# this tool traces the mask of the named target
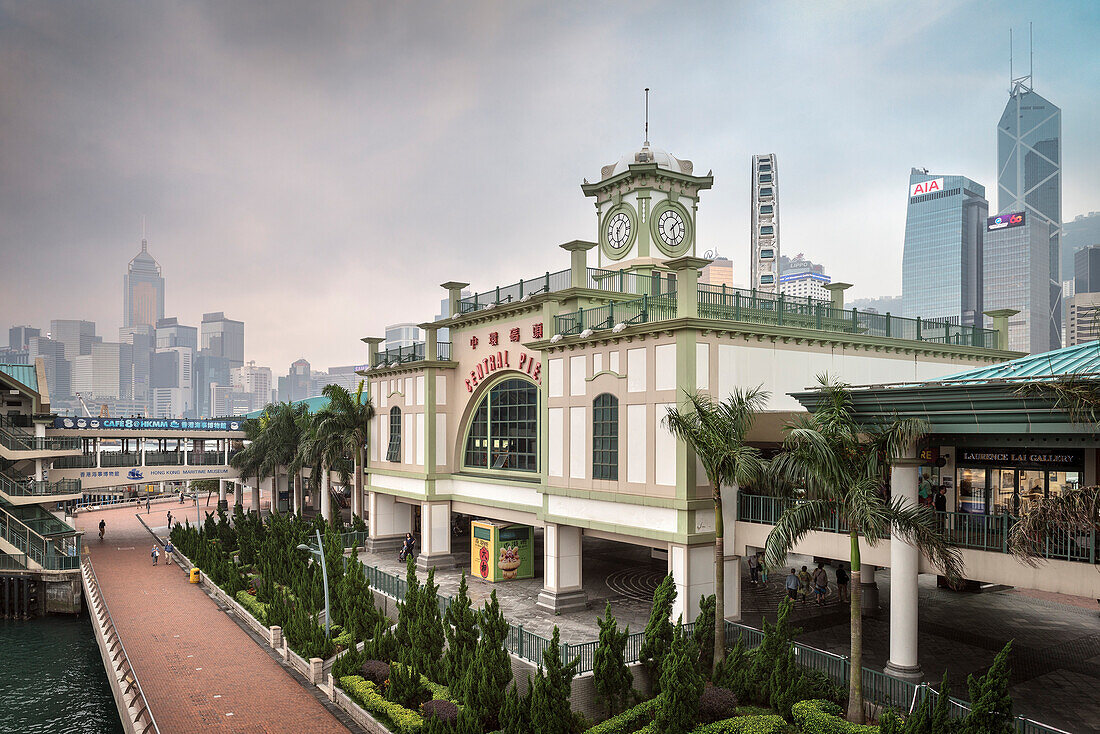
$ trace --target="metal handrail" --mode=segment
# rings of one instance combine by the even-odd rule
[[[36,480],[29,478],[21,480],[15,479],[0,471],[0,491],[11,496],[45,496],[61,494],[73,494],[81,492],[81,482],[77,479],[65,479],[52,482],[45,480]]]
[[[38,437],[27,431],[23,427],[16,425],[9,416],[0,415],[0,444],[11,450],[24,451],[60,451],[77,450],[81,448],[81,439],[77,437]]]
[[[85,557],[80,566],[88,587],[89,605],[103,624],[104,646],[109,634],[113,634],[119,649],[118,666],[115,671],[130,679],[137,693],[127,702],[125,696],[129,689],[121,692],[123,704],[127,706],[127,718],[129,718],[129,709],[137,709],[137,713],[132,724],[135,730],[143,734],[160,731],[139,680],[138,676],[131,663],[123,641],[114,623],[89,557]],[[140,701],[140,708],[134,705]],[[112,658],[113,665],[117,658]]]

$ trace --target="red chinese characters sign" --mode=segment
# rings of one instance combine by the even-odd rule
[[[486,356],[471,369],[465,381],[468,392],[472,393],[476,386],[490,375],[501,370],[517,370],[526,374],[537,382],[541,382],[541,363],[523,351],[514,358],[507,349]]]

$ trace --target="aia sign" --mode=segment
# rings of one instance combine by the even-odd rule
[[[1015,212],[998,215],[994,217],[989,217],[987,221],[987,231],[994,231],[1021,226],[1025,224],[1025,212]]]
[[[910,198],[917,196],[936,192],[944,190],[944,178],[938,178],[931,180],[910,185]]]

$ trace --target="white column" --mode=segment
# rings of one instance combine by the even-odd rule
[[[420,551],[417,557],[418,567],[424,570],[432,567],[443,568],[454,568],[455,560],[451,552],[450,511],[450,502],[434,502],[426,501],[421,503],[421,528]]]
[[[536,606],[554,612],[583,610],[587,604],[587,594],[583,591],[582,576],[582,528],[551,523],[546,525],[544,533],[544,586],[537,598]]]
[[[368,492],[368,525],[369,535],[366,549],[370,551],[396,549],[400,546],[405,533],[412,530],[412,506],[405,503],[397,502],[395,497],[379,492]]]
[[[226,480],[222,479],[218,479],[219,489],[219,508],[223,508],[226,507]]]
[[[685,623],[695,620],[699,613],[699,601],[702,596],[708,596],[715,593],[715,550],[713,544],[689,546],[669,542],[668,549],[668,570],[673,576],[676,585],[677,595],[671,615],[673,622],[682,615]],[[727,558],[726,577],[727,584],[725,598],[728,615],[730,609],[731,575],[739,576],[740,572],[739,564],[734,567],[729,566],[731,558]]]
[[[741,620],[742,557],[727,555],[725,559],[725,574],[724,613],[726,619],[736,621]]]
[[[251,494],[252,510],[258,513],[260,512],[261,493],[259,480],[255,486],[251,488]]]
[[[321,478],[320,507],[322,516],[327,522],[332,522],[332,505],[330,493],[329,479],[330,473],[327,468],[323,468]]]
[[[301,514],[303,505],[302,478],[300,472],[290,479],[293,483],[293,506],[292,510],[296,515]]]
[[[917,679],[922,675],[918,660],[918,587],[919,553],[915,546],[906,542],[894,533],[891,539],[890,596],[890,652],[886,672],[896,676]],[[916,457],[916,447],[911,447],[903,457],[895,460],[891,470],[891,493],[894,498],[900,498],[905,504],[917,505],[918,469],[920,462]]]

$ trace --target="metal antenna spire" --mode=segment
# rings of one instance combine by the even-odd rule
[[[1013,32],[1010,27],[1010,84],[1009,93],[1011,94],[1013,90],[1014,84],[1013,50]]]
[[[1031,87],[1034,88],[1033,71],[1033,22],[1029,21],[1029,78]]]
[[[644,144],[647,148],[649,146],[648,133],[648,113],[649,89],[648,87],[644,89],[645,95],[645,140]]]
[[[146,218],[143,214],[142,221],[142,252],[147,252],[146,229]]]

